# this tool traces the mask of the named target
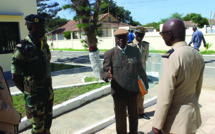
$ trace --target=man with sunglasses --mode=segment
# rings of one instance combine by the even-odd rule
[[[147,31],[146,29],[142,27],[138,27],[135,31],[135,39],[134,39],[132,44],[128,44],[138,48],[140,52],[141,56],[142,65],[145,71],[146,71],[146,62],[148,58],[149,52],[149,43],[145,41],[142,41],[144,37],[146,31]],[[151,118],[147,116],[144,112],[144,108],[143,104],[144,100],[144,96],[140,93],[139,92],[138,99],[138,114],[140,118],[149,119]]]
[[[185,36],[186,32],[184,23],[179,19],[171,19],[166,21],[161,32],[160,33],[167,46],[173,47],[168,52],[162,55],[163,69],[163,74],[161,79],[159,82],[158,96],[155,113],[153,121],[153,125],[152,130],[155,134],[161,133],[161,128],[165,134],[173,133],[176,134],[190,134],[195,133],[201,124],[201,118],[199,106],[198,102],[201,90],[203,78],[204,64],[204,60],[200,53],[194,49],[188,46],[185,41]]]

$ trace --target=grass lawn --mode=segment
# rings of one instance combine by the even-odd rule
[[[215,54],[215,51],[211,50],[205,51],[207,50],[203,51],[200,51],[201,54],[205,54],[210,55],[211,54]]]
[[[99,81],[99,79],[97,79],[94,77],[86,77],[85,79],[85,83],[86,82]]]
[[[85,86],[75,87],[71,88],[63,89],[54,90],[54,105],[56,105],[68,100],[76,97],[83,94],[93,90],[109,84],[111,83],[96,83],[98,84],[93,84]],[[16,96],[12,96],[13,100],[13,104],[15,109],[22,114],[22,117],[26,116],[25,109],[25,103],[23,95],[18,95]]]
[[[60,64],[55,63],[51,63],[51,72],[63,70],[70,69],[83,67],[84,66],[74,65]]]

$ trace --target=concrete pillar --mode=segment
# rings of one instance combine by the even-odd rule
[[[111,32],[113,44],[113,47],[115,47],[115,39],[114,34],[114,30],[115,29],[111,28]]]
[[[204,25],[203,29],[203,33],[207,33],[207,25]]]

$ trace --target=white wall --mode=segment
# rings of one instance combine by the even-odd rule
[[[144,38],[144,41],[146,41],[150,43],[150,50],[168,50],[172,48],[166,46],[164,41],[161,36],[160,36],[158,32],[149,32],[148,34],[147,32]],[[84,48],[80,42],[80,40],[78,39],[72,39],[74,40],[58,41],[54,41],[53,40],[54,48],[67,48],[80,49],[84,49]],[[111,37],[104,37],[102,38],[98,38],[98,40],[102,40],[103,41],[99,41],[98,46],[99,49],[110,49],[114,47],[115,47],[115,38]],[[204,35],[206,42],[212,43],[213,44],[211,48],[208,49],[210,50],[214,50],[215,52],[215,33],[211,33],[207,34],[204,34]],[[187,35],[186,36],[186,42],[189,43],[193,35],[189,34]],[[199,50],[205,50],[205,48],[203,46],[203,42]],[[52,41],[48,41],[49,46],[51,42]]]
[[[25,16],[29,15],[30,14],[37,14],[37,5],[35,0],[0,0],[0,22],[17,22],[19,23],[20,35],[20,39],[24,39],[28,34],[28,31],[25,25]],[[11,66],[10,68],[12,53],[9,54],[0,54],[0,64],[3,68],[4,72],[8,72],[11,70]]]

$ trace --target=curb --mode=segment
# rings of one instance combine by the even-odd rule
[[[105,95],[109,94],[111,92],[110,87],[110,85],[107,85],[102,87],[86,93],[77,97],[73,99],[71,99],[60,104],[54,106],[53,109],[53,117],[55,117],[64,113],[71,110],[76,108],[92,100],[102,96]],[[31,125],[31,123],[27,121],[27,117],[25,117],[21,119],[21,123],[19,125],[19,131],[20,131]],[[82,83],[78,85],[85,85]],[[91,82],[91,84],[94,83],[96,82]],[[77,85],[79,84],[75,84]]]
[[[112,116],[104,120],[93,125],[79,131],[74,134],[84,134],[95,133],[114,123],[115,121],[115,115]],[[151,106],[155,104],[156,104],[157,100],[157,96],[155,96],[151,98],[144,102],[144,108],[150,107]]]

